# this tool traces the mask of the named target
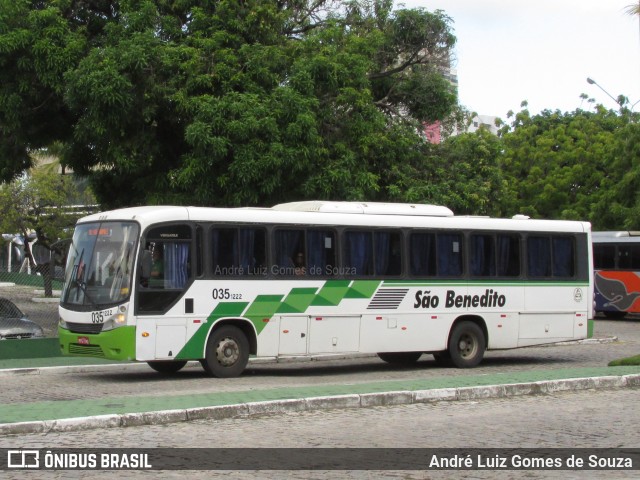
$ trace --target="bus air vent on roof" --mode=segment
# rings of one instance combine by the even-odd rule
[[[295,202],[279,204],[272,207],[274,210],[287,211],[335,213],[358,214],[395,215],[425,216],[450,217],[454,215],[452,211],[447,207],[434,205],[422,204],[389,203],[371,202],[340,202],[318,201],[304,201],[300,202]]]

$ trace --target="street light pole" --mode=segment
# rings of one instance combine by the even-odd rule
[[[613,100],[615,101],[622,109],[623,105],[619,100],[615,98],[594,80],[589,77],[586,79],[588,83],[592,85],[596,85],[599,88]]]

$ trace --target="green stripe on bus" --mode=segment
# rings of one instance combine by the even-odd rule
[[[176,357],[177,360],[186,360],[202,358],[206,339],[211,326],[218,320],[225,317],[240,317],[249,304],[248,302],[220,302],[209,315],[205,322],[188,341]]]
[[[282,295],[258,295],[255,300],[244,313],[244,316],[250,320],[255,326],[258,336],[266,324],[265,320],[269,320],[281,306],[283,297]]]
[[[350,281],[348,280],[330,280],[332,281],[327,281],[317,294],[313,301],[311,302],[311,306],[337,306],[345,296],[349,289]]]
[[[345,293],[345,298],[357,298],[361,299],[366,298],[371,298],[381,283],[380,281],[370,280],[355,280],[352,284],[349,290]]]
[[[293,288],[282,303],[276,313],[301,313],[305,312],[315,298],[318,290],[317,288]]]

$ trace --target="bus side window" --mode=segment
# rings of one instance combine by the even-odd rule
[[[280,229],[275,231],[274,237],[275,241],[275,262],[270,271],[279,276],[304,276],[308,273],[307,268],[306,253],[304,247],[304,230]]]
[[[553,237],[552,241],[553,247],[553,273],[554,277],[570,278],[575,275],[575,246],[573,238],[567,237]]]
[[[372,232],[366,231],[348,231],[343,234],[344,244],[344,266],[349,275],[358,276],[368,276],[373,274],[373,251]]]
[[[436,276],[436,245],[434,233],[412,233],[410,236],[410,250],[409,254],[410,262],[410,273],[414,276]]]
[[[495,258],[496,254],[495,249],[494,239],[492,235],[484,234],[470,235],[470,248],[469,257],[470,274],[473,276],[496,276],[496,262]]]
[[[530,277],[547,277],[551,276],[551,247],[549,237],[530,236],[527,240],[528,273]]]
[[[374,237],[375,269],[375,274],[379,276],[396,276],[400,274],[402,269],[401,256],[401,236],[400,232],[375,232]]]
[[[439,233],[437,236],[437,270],[439,276],[460,276],[462,273],[462,235],[455,233]]]
[[[520,252],[520,241],[518,235],[508,234],[501,234],[497,236],[497,275],[499,276],[516,277],[520,275],[520,261],[521,257]]]
[[[630,245],[619,245],[618,248],[619,253],[618,260],[618,267],[622,269],[631,269],[635,270],[639,269],[640,265],[640,246],[634,245],[628,244]]]
[[[308,261],[307,268],[307,274],[311,276],[332,276],[336,274],[335,244],[336,245],[334,232],[326,230],[307,230],[306,249]]]
[[[616,252],[616,247],[613,245],[597,244],[593,244],[594,264],[595,269],[611,269],[615,268]]]

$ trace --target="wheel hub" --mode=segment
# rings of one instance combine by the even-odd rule
[[[233,339],[229,338],[225,338],[220,341],[216,350],[216,356],[219,363],[224,366],[231,366],[238,360],[239,356],[239,347],[237,343]]]
[[[458,346],[460,353],[463,357],[467,357],[475,353],[475,345],[472,338],[468,337],[461,337]]]

